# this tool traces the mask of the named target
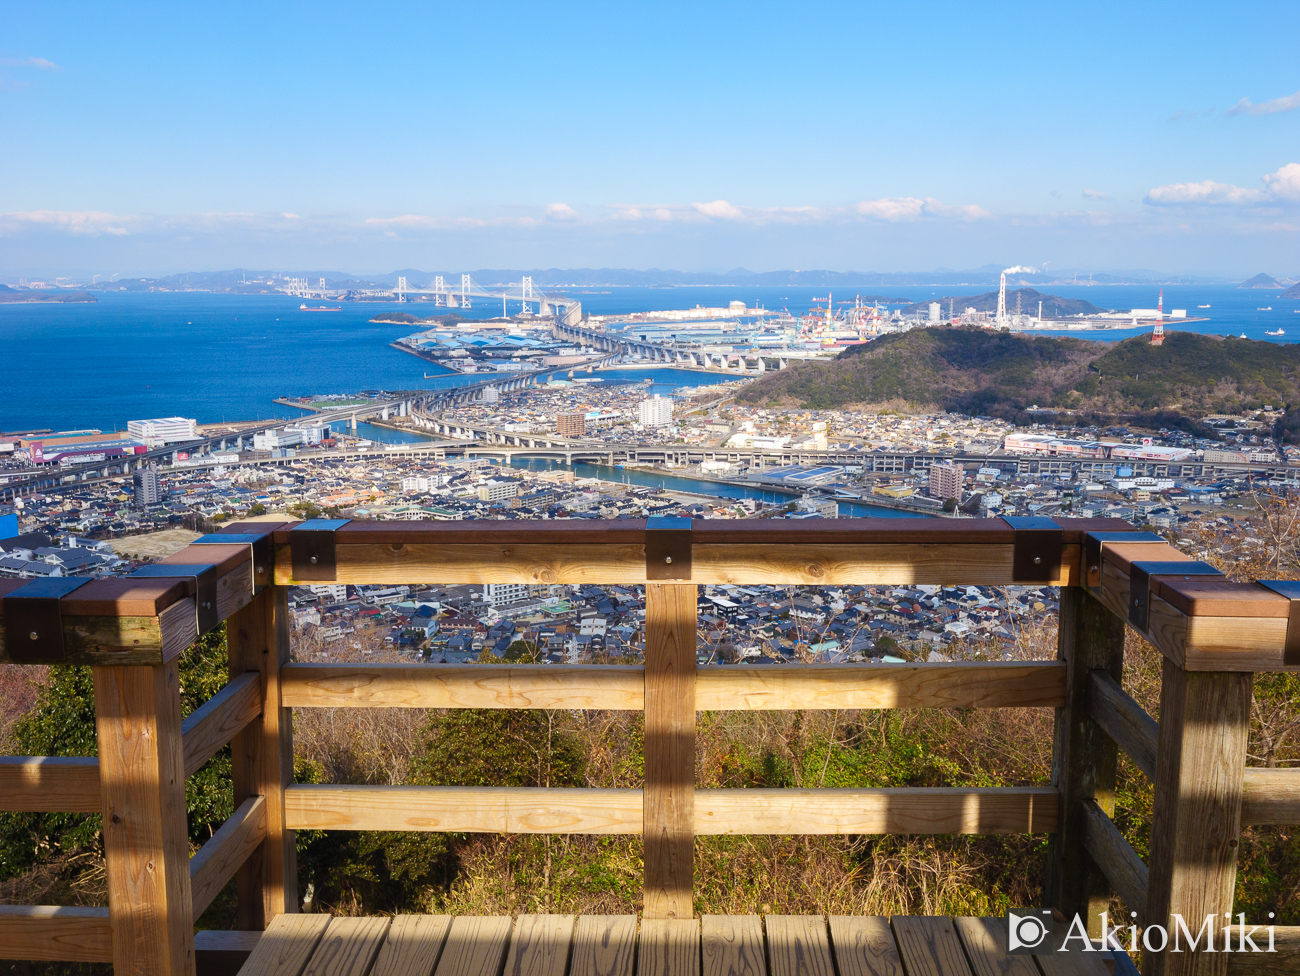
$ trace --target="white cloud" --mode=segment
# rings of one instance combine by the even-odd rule
[[[91,211],[75,212],[61,211],[0,212],[0,236],[33,229],[52,229],[75,235],[97,236],[102,235],[124,236],[130,233],[123,223],[133,222],[133,218],[125,218],[103,212]]]
[[[1092,199],[1103,200],[1110,199],[1109,195],[1103,191],[1089,188],[1082,189],[1082,194],[1085,198]]]
[[[634,221],[641,220],[644,216],[640,208],[634,207],[622,207],[615,210],[611,217],[612,220],[627,221]]]
[[[63,70],[60,66],[46,59],[38,57],[29,57],[25,58],[0,58],[0,67],[33,67],[38,69],[58,72]]]
[[[561,221],[572,221],[580,219],[580,214],[570,206],[561,202],[548,204],[545,210],[546,219]]]
[[[1243,98],[1225,112],[1229,115],[1235,115],[1262,116],[1292,111],[1300,107],[1300,91],[1294,93],[1257,104],[1252,102],[1249,98]]]
[[[1264,181],[1268,191],[1272,196],[1280,200],[1295,201],[1300,201],[1300,163],[1290,163],[1281,167],[1274,173],[1265,176]]]
[[[1145,198],[1146,203],[1157,206],[1208,205],[1254,206],[1300,202],[1300,164],[1290,163],[1263,177],[1264,189],[1245,188],[1211,180],[1163,185],[1151,189]]]
[[[950,205],[933,198],[900,197],[896,198],[881,198],[861,201],[852,208],[858,214],[865,217],[893,222],[917,220],[926,217],[945,217],[966,220],[978,220],[991,216],[987,210],[976,205]]]
[[[743,218],[744,214],[740,208],[732,205],[724,200],[720,199],[707,203],[696,202],[691,205],[695,211],[708,217],[717,219],[738,220]]]

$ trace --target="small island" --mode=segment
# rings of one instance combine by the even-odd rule
[[[17,289],[0,284],[0,303],[12,304],[23,303],[92,303],[97,302],[95,296],[85,291],[44,291]]]

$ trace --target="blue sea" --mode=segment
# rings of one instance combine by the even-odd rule
[[[429,315],[444,311],[425,304],[345,303],[340,313],[299,312],[300,299],[283,296],[240,296],[187,292],[136,294],[103,293],[96,304],[0,304],[0,343],[6,364],[0,430],[100,428],[121,430],[129,419],[173,415],[195,417],[202,423],[290,416],[293,412],[272,402],[277,397],[379,389],[441,388],[471,382],[387,345],[412,330],[409,326],[371,323],[367,320],[383,310]],[[1209,321],[1171,324],[1170,328],[1283,342],[1300,341],[1300,301],[1278,299],[1278,290],[1241,290],[1231,286],[1174,285],[1165,287],[1165,309],[1182,308]],[[826,289],[792,288],[685,287],[569,289],[589,313],[612,314],[643,310],[725,304],[733,300],[803,314]],[[1104,308],[1155,307],[1158,289],[1132,286],[1049,286],[1037,290],[1088,300]],[[670,370],[628,371],[605,375],[612,380],[653,377],[656,392],[718,382],[707,374]],[[987,290],[974,288],[879,288],[834,292],[836,302],[853,300],[855,292],[921,301]],[[1111,341],[1135,334],[1134,329],[1068,334]],[[500,306],[489,301],[460,313],[477,317],[500,315]],[[1287,335],[1272,339],[1263,333],[1280,327]]]

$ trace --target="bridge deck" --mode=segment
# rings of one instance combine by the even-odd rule
[[[418,916],[333,918],[323,915],[282,915],[272,923],[240,970],[241,976],[1106,976],[1132,972],[1131,963],[1100,952],[1055,953],[1045,957],[1007,955],[1004,918],[798,916],[714,916],[685,920],[639,920],[634,916],[526,915],[517,916]]]

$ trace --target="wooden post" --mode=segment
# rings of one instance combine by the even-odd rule
[[[1143,953],[1143,976],[1224,976],[1231,956],[1223,951],[1222,934],[1232,912],[1253,678],[1251,673],[1188,672],[1167,659],[1163,667],[1157,763],[1150,848],[1147,923],[1164,925],[1172,938],[1175,930],[1171,915],[1180,914],[1194,937],[1208,915],[1217,915],[1216,952]]]
[[[227,635],[230,675],[236,676],[247,671],[258,671],[262,677],[263,713],[231,742],[235,807],[251,796],[264,796],[268,829],[260,853],[255,852],[236,875],[238,892],[237,929],[263,930],[278,914],[298,912],[295,838],[285,826],[283,799],[284,787],[292,781],[293,763],[291,712],[280,707],[279,668],[288,662],[290,649],[286,586],[269,586],[227,621]]]
[[[105,857],[115,976],[194,976],[195,965],[178,670],[176,660],[160,666],[100,666],[93,669]]]
[[[1090,672],[1099,668],[1117,680],[1121,679],[1125,624],[1083,588],[1078,586],[1061,588],[1057,658],[1067,663],[1066,706],[1056,709],[1053,763],[1053,783],[1061,792],[1059,830],[1049,840],[1046,901],[1070,917],[1077,913],[1085,918],[1091,936],[1101,937],[1099,912],[1105,912],[1110,893],[1106,878],[1084,847],[1086,824],[1083,803],[1093,799],[1109,817],[1113,815],[1117,769],[1118,747],[1087,713],[1087,696]]]
[[[643,830],[644,852],[644,918],[693,918],[693,828],[695,745],[695,702],[697,585],[677,583],[647,583],[646,588],[645,695]]]

